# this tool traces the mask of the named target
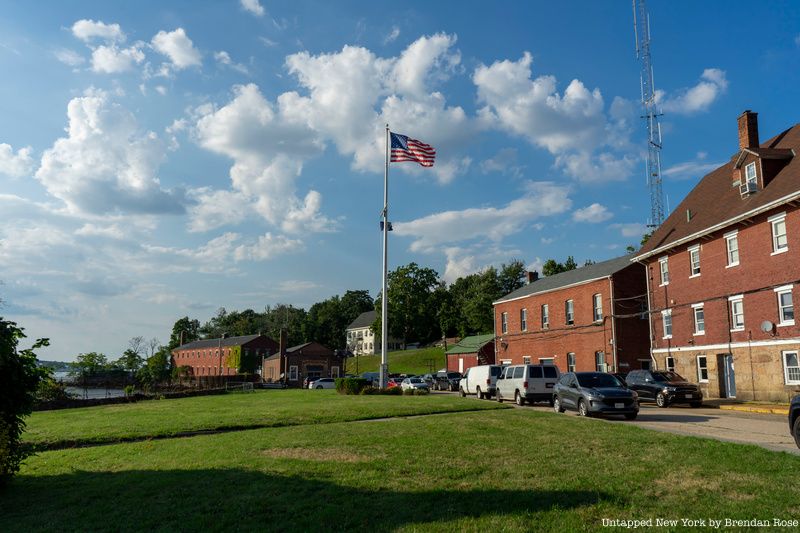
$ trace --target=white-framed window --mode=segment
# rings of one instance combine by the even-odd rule
[[[751,162],[745,166],[745,173],[746,183],[748,184],[752,183],[753,184],[757,184],[757,179],[756,166],[755,162]]]
[[[661,286],[669,284],[669,272],[668,257],[663,257],[659,259],[659,263]]]
[[[603,317],[602,298],[601,294],[594,294],[593,297],[593,320],[596,322],[602,321]]]
[[[692,306],[694,322],[694,335],[705,335],[704,309],[704,304],[693,304]]]
[[[529,356],[523,356],[523,364],[531,364],[531,357]]]
[[[546,365],[554,365],[554,358],[552,357],[540,357],[538,360],[539,364]]]
[[[289,368],[289,380],[292,381],[297,381],[298,379],[298,366],[292,364]]]
[[[605,360],[605,353],[602,351],[595,352],[596,368],[596,372],[606,372],[607,370]]]
[[[743,295],[736,295],[728,298],[730,307],[731,331],[739,331],[744,330],[744,320],[743,299]]]
[[[675,362],[674,357],[668,355],[665,359],[665,368],[667,371],[674,372],[675,370]]]
[[[520,312],[520,323],[521,331],[527,331],[527,309],[523,308]]]
[[[690,261],[690,277],[700,276],[700,249],[699,245],[697,245],[689,248],[688,249]]]
[[[790,385],[796,385],[800,384],[800,362],[797,351],[782,351],[782,356],[785,378],[785,384]]]
[[[663,339],[667,339],[672,338],[672,309],[662,310]]]
[[[569,352],[571,353],[567,353],[567,371],[570,372],[574,372],[576,369],[576,360],[575,353]]]
[[[501,315],[501,333],[506,334],[508,330],[508,316],[507,312],[503,312]]]
[[[708,376],[707,359],[705,355],[698,355],[696,359],[697,363],[697,374],[699,382],[708,382]]]
[[[570,299],[565,301],[565,323],[568,325],[574,324],[574,304],[572,299]]]
[[[788,242],[786,230],[786,214],[784,213],[772,216],[767,220],[771,223],[772,235],[772,240],[773,250],[772,255],[788,251]]]
[[[733,267],[739,265],[738,231],[733,231],[724,235],[724,237],[726,244],[727,267]]]
[[[501,361],[500,359],[500,364],[505,366],[513,364],[511,363],[513,362],[509,359],[502,359]]]
[[[784,326],[795,325],[794,316],[792,292],[792,285],[786,285],[788,286],[779,287],[773,290],[776,292],[778,304],[778,315],[779,321],[778,326]]]
[[[548,329],[549,325],[549,305],[544,303],[541,307],[541,325],[542,329]]]

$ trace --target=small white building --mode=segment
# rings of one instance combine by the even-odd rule
[[[346,329],[347,348],[354,356],[367,355],[372,355],[380,353],[380,335],[373,332],[371,328],[377,317],[377,312],[373,310],[362,313]],[[400,343],[390,338],[388,344],[388,350],[396,350],[400,349]]]

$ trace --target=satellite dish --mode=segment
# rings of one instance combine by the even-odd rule
[[[767,321],[762,322],[761,327],[762,332],[770,333],[772,332],[775,326],[772,322],[767,320]]]

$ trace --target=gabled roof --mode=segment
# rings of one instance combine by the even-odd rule
[[[447,350],[446,354],[451,355],[451,354],[476,353],[488,343],[494,341],[494,334],[486,334],[484,335],[468,336],[457,343]]]
[[[358,329],[368,327],[372,325],[375,321],[377,317],[377,313],[374,309],[370,311],[367,311],[359,315],[346,329]]]
[[[796,155],[800,150],[800,123],[764,143],[758,148],[748,148],[737,153],[733,160],[706,175],[700,181],[653,234],[646,243],[636,254],[635,261],[664,253],[674,246],[686,244],[703,236],[720,230],[796,200],[800,197],[800,158]],[[746,150],[765,158],[775,158],[786,159],[791,152],[795,154],[781,170],[771,179],[766,187],[743,199],[738,188],[733,186],[733,167],[740,162],[741,153]]]
[[[589,265],[565,272],[541,278],[518,289],[506,295],[493,303],[496,304],[540,293],[546,292],[607,277],[630,266],[633,255],[628,255]]]
[[[317,345],[328,350],[330,350],[327,347],[319,343],[311,341],[313,342],[307,342],[302,344],[287,348],[285,351],[287,356],[295,352],[301,351],[305,348],[311,345]],[[278,358],[281,356],[280,352],[268,356],[265,360],[273,360]]]
[[[176,350],[215,348],[221,346],[225,347],[242,345],[262,336],[260,335],[246,335],[248,336],[227,337],[223,338],[220,345],[220,339],[207,339],[190,342],[177,347]]]

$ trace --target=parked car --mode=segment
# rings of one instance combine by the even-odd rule
[[[626,376],[627,378],[627,373],[611,373],[611,375],[615,377],[623,386],[627,387]]]
[[[636,392],[625,387],[613,376],[607,373],[599,372],[570,372],[561,376],[555,387],[553,397],[553,407],[556,412],[561,413],[568,409],[576,410],[581,416],[604,415],[624,415],[626,419],[631,420],[636,418],[639,410],[638,397]]]
[[[303,387],[306,388],[311,388],[310,385],[315,381],[321,378],[319,377],[306,377],[303,381]]]
[[[416,377],[406,378],[402,381],[401,386],[402,390],[409,390],[413,389],[430,390],[426,382],[420,378]]]
[[[335,389],[336,385],[335,384],[335,378],[319,378],[311,382],[308,386],[309,389]]]
[[[433,385],[435,381],[435,376],[436,375],[428,373],[430,374],[425,374],[421,376],[420,377],[428,384],[430,388],[433,388]]]
[[[800,448],[800,394],[793,397],[790,406],[788,418],[789,421],[790,431],[793,436],[798,447]]]
[[[703,394],[698,385],[689,382],[677,373],[670,371],[632,370],[626,377],[627,386],[638,393],[640,400],[653,401],[660,407],[665,407],[677,403],[687,403],[694,407],[702,407]]]
[[[553,394],[553,389],[560,375],[558,367],[551,364],[524,364],[522,365],[513,365],[504,367],[496,382],[496,398],[498,402],[505,400],[514,400],[517,405],[523,405],[526,401],[532,403],[539,401],[552,402]]]
[[[380,378],[380,372],[366,372],[361,375],[362,378],[367,380],[371,385],[376,386],[379,384]]]
[[[388,382],[387,383],[387,388],[393,388],[398,387],[402,384],[403,378],[389,378]]]
[[[497,379],[503,369],[500,365],[480,365],[468,369],[464,374],[459,383],[459,390],[462,397],[468,394],[474,394],[480,399],[489,399],[496,393],[496,385]]]
[[[459,382],[462,377],[461,373],[457,372],[439,371],[436,376],[433,388],[437,390],[459,391]]]

